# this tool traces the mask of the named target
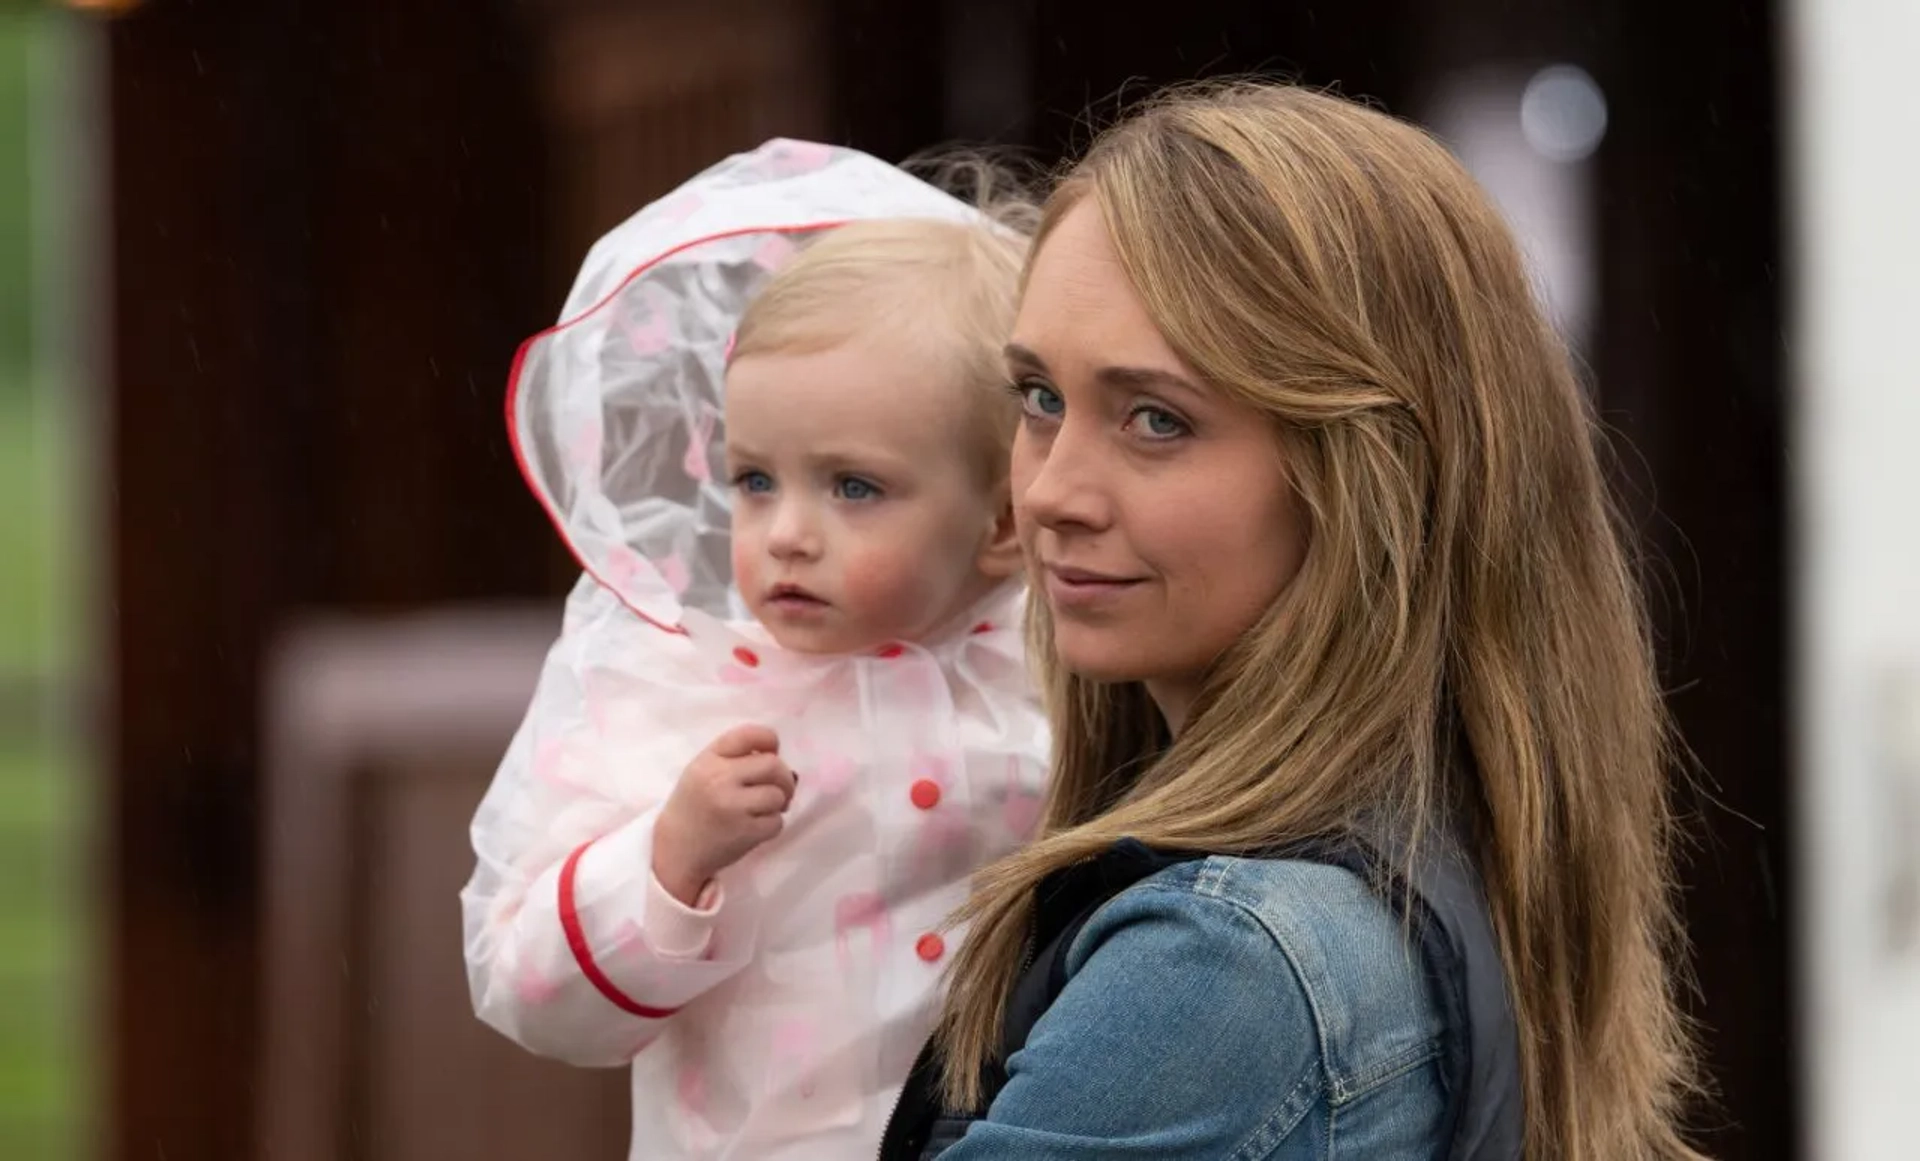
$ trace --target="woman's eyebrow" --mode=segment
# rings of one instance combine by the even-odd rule
[[[1017,343],[1008,343],[1003,349],[1004,356],[1009,363],[1024,365],[1040,371],[1046,371],[1045,362],[1034,352],[1028,348]]]
[[[1196,395],[1202,394],[1195,384],[1185,377],[1174,372],[1156,368],[1115,365],[1098,368],[1093,377],[1096,381],[1104,386],[1127,391],[1168,390]],[[1008,363],[1045,373],[1047,369],[1044,360],[1032,350],[1017,343],[1008,343],[1003,350]]]
[[[1119,366],[1106,366],[1096,372],[1095,379],[1104,384],[1129,391],[1169,391],[1194,395],[1202,394],[1188,378],[1172,372],[1154,368]]]

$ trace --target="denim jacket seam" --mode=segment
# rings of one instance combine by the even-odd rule
[[[1358,1101],[1397,1079],[1436,1059],[1441,1053],[1441,1041],[1436,1038],[1428,1038],[1350,1078],[1342,1078],[1329,1085],[1328,1099],[1331,1106],[1338,1108]]]
[[[1234,907],[1249,917],[1265,933],[1286,961],[1303,993],[1314,1029],[1316,1053],[1330,1093],[1340,1083],[1331,1064],[1330,1038],[1324,1019],[1325,1004],[1320,981],[1312,977],[1289,942],[1261,910],[1245,900],[1224,892],[1231,864],[1223,859],[1213,858],[1206,861],[1194,886],[1195,891]],[[1201,880],[1205,880],[1208,870],[1213,872],[1211,880],[1206,883],[1207,890],[1200,892]]]
[[[1314,1056],[1275,1108],[1228,1155],[1229,1161],[1263,1161],[1290,1138],[1317,1103],[1325,1106],[1330,1140],[1338,1112],[1437,1058],[1442,1053],[1442,1039],[1431,1036],[1349,1075],[1338,1075],[1331,1066],[1324,1015],[1323,982],[1311,978],[1289,940],[1263,911],[1231,890],[1232,862],[1212,857],[1195,865],[1190,878],[1184,875],[1155,876],[1136,885],[1121,895],[1137,892],[1189,896],[1214,900],[1251,919],[1286,961],[1306,1001],[1315,1036]]]
[[[1314,1025],[1326,1095],[1330,1108],[1354,1102],[1401,1075],[1435,1058],[1442,1051],[1440,1038],[1428,1037],[1394,1054],[1348,1074],[1334,1068],[1334,1057],[1323,1017],[1326,1002],[1322,981],[1307,970],[1286,936],[1261,909],[1227,890],[1232,864],[1229,860],[1215,857],[1202,862],[1190,891],[1232,905],[1251,917],[1263,929],[1288,962],[1305,995]],[[1181,891],[1178,882],[1161,884],[1162,889]]]
[[[1284,1143],[1311,1110],[1317,1096],[1325,1095],[1331,1113],[1330,1086],[1334,1080],[1328,1067],[1327,1034],[1322,1015],[1322,1001],[1293,949],[1261,912],[1245,900],[1225,891],[1233,865],[1224,859],[1210,858],[1201,863],[1190,885],[1175,881],[1141,884],[1148,889],[1212,899],[1231,908],[1250,919],[1279,952],[1302,991],[1315,1035],[1314,1056],[1299,1079],[1279,1105],[1230,1155],[1229,1161],[1260,1161]]]
[[[1226,881],[1228,864],[1210,858],[1202,863],[1190,884],[1176,878],[1144,880],[1116,897],[1116,901],[1130,894],[1161,894],[1212,899],[1251,919],[1286,960],[1289,970],[1300,984],[1314,1028],[1315,1042],[1312,1056],[1301,1075],[1274,1109],[1229,1156],[1229,1161],[1261,1161],[1288,1138],[1314,1106],[1315,1098],[1325,1093],[1327,1077],[1324,1030],[1318,1003],[1301,971],[1297,958],[1258,912],[1244,901],[1219,891]]]
[[[1313,1108],[1322,1086],[1316,1083],[1317,1065],[1310,1063],[1299,1079],[1271,1114],[1250,1132],[1228,1157],[1228,1161],[1261,1161],[1269,1156],[1288,1139]]]
[[[1209,857],[1200,863],[1191,888],[1193,893],[1209,897],[1227,899],[1222,890],[1226,882],[1229,864],[1223,860]]]

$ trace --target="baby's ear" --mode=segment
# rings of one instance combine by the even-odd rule
[[[977,563],[982,573],[995,580],[1003,580],[1017,575],[1024,567],[1009,492],[1003,484],[999,491],[996,514],[988,529]]]

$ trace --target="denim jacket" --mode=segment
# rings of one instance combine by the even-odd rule
[[[1073,1161],[1134,1158],[1170,1161],[1306,1161],[1518,1157],[1517,1088],[1506,1051],[1511,1030],[1495,969],[1493,1013],[1481,984],[1480,1012],[1469,1012],[1461,982],[1434,981],[1406,922],[1363,878],[1342,866],[1313,861],[1214,857],[1175,864],[1126,889],[1092,914],[1067,948],[1065,983],[1006,1065],[1006,1081],[984,1117],[967,1125],[964,1138],[931,1140],[924,1156],[946,1161]],[[1464,1094],[1453,1051],[1481,1050]],[[1475,930],[1485,919],[1479,903],[1458,926]],[[1448,1020],[1486,1025],[1487,1037],[1452,1028]],[[1485,946],[1455,958],[1484,964]],[[1468,930],[1467,943],[1485,943],[1486,931]]]

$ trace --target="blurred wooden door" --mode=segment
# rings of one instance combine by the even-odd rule
[[[625,1152],[619,1079],[547,1068],[499,1043],[465,1011],[454,894],[466,872],[465,821],[524,703],[510,676],[537,653],[529,630],[511,660],[470,673],[420,671],[421,690],[487,681],[488,713],[434,703],[383,734],[379,704],[292,748],[261,711],[299,720],[315,694],[278,669],[263,701],[271,645],[297,618],[347,611],[395,615],[448,603],[547,598],[552,615],[574,571],[517,478],[499,412],[514,344],[552,319],[591,239],[694,170],[771,135],[823,136],[831,63],[816,51],[816,0],[328,0],[205,0],[137,6],[107,35],[105,304],[107,459],[101,468],[108,576],[95,607],[108,674],[102,892],[110,902],[101,973],[111,1068],[102,1152],[114,1158],[614,1158]]]
[[[320,623],[292,638],[269,673],[268,795],[262,847],[267,870],[263,1154],[281,1161],[517,1161],[624,1157],[629,1132],[626,1072],[575,1070],[533,1058],[480,1024],[471,1014],[462,964],[457,893],[472,867],[466,826],[531,692],[533,675],[558,623],[558,598],[545,611],[432,615],[409,621]],[[561,286],[595,237],[700,168],[773,135],[816,136],[823,120],[823,88],[808,4],[774,0],[723,0],[719,3],[526,3],[521,14],[536,32],[532,72],[546,130],[551,285]]]
[[[429,612],[400,618],[321,621],[289,635],[271,662],[267,691],[268,751],[263,1109],[260,1156],[282,1161],[533,1161],[551,1158],[612,1159],[626,1155],[628,1094],[625,1070],[580,1070],[532,1057],[476,1020],[468,1003],[457,893],[474,865],[466,828],[524,708],[559,619],[553,608]]]
[[[652,0],[644,5],[613,0],[521,0],[542,29],[537,76],[546,114],[554,197],[555,277],[564,286],[593,241],[609,228],[727,154],[752,148],[774,135],[821,139],[827,134],[829,79],[822,5],[811,0]]]

